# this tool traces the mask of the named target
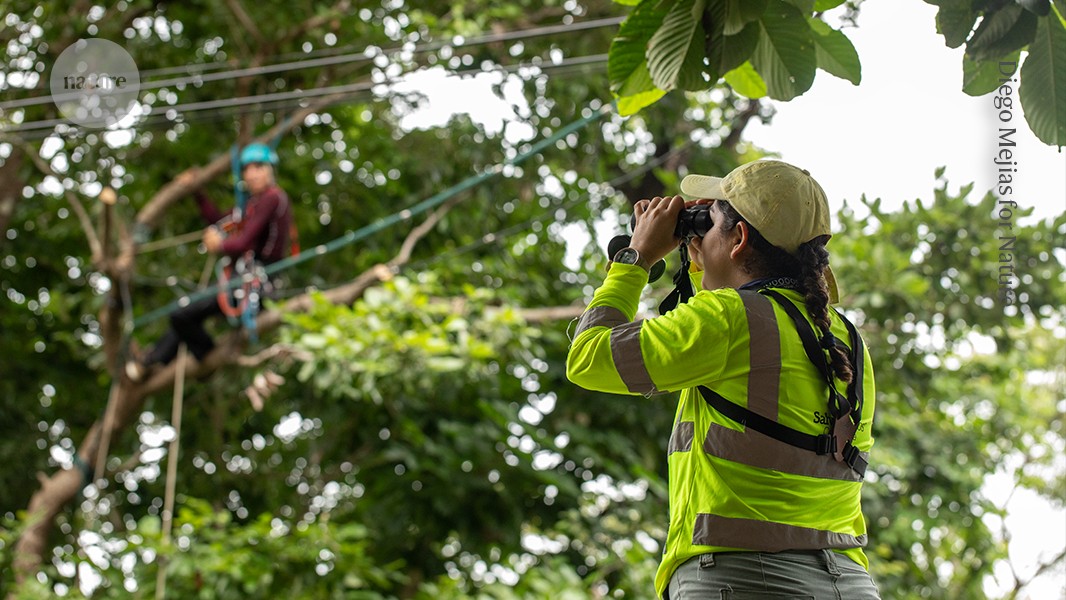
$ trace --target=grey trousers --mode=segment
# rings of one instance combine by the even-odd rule
[[[791,551],[775,553],[751,552],[732,552],[700,555],[685,562],[671,575],[665,599],[673,600],[880,600],[879,592],[871,577],[863,567],[846,557],[829,550]]]

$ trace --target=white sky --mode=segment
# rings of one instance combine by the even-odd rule
[[[856,27],[846,30],[862,61],[862,79],[860,87],[820,71],[810,91],[787,103],[774,102],[778,112],[769,127],[753,121],[743,136],[760,147],[780,153],[782,159],[808,169],[827,191],[834,214],[843,201],[858,209],[860,195],[882,199],[884,207],[895,210],[905,200],[930,199],[935,185],[934,170],[943,165],[951,193],[970,181],[976,183],[971,197],[977,199],[994,186],[997,166],[992,163],[1000,124],[991,96],[971,97],[962,92],[962,49],[948,49],[935,29],[936,7],[922,2],[865,2]],[[1014,87],[1014,115],[1009,126],[1017,128],[1015,160],[1019,161],[1012,198],[1023,207],[1034,207],[1037,219],[1066,212],[1066,154],[1037,140],[1026,124]]]

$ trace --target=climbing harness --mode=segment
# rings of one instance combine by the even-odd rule
[[[256,259],[254,253],[250,251],[233,261],[230,257],[224,257],[216,263],[216,277],[218,281],[217,302],[222,312],[233,325],[241,325],[247,330],[252,341],[257,342],[256,320],[263,296],[273,290],[262,263]],[[238,283],[231,283],[234,279]]]
[[[864,368],[863,342],[855,326],[841,313],[833,308],[848,329],[851,345],[850,349],[830,333],[818,338],[813,328],[793,302],[777,291],[764,288],[757,291],[779,304],[793,322],[800,336],[806,355],[826,381],[828,389],[827,412],[833,418],[826,433],[814,435],[785,426],[728,400],[705,386],[697,387],[707,403],[721,414],[742,425],[781,442],[822,455],[831,454],[836,461],[845,463],[862,479],[869,462],[852,443],[860,422],[864,400],[862,376]],[[826,352],[836,345],[849,352],[854,371],[853,379],[847,386],[846,394],[840,394],[835,385],[835,379]]]

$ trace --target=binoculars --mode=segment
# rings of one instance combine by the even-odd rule
[[[673,236],[680,239],[683,245],[688,243],[693,237],[703,237],[714,226],[709,213],[710,205],[694,205],[683,210],[679,213]],[[624,234],[613,237],[608,246],[608,259],[612,258],[620,250],[629,245],[631,240],[630,236]],[[666,264],[664,260],[660,260],[650,268],[649,282],[653,282],[660,278],[665,270]],[[635,214],[630,220],[629,228],[631,232],[635,227]]]
[[[703,237],[714,225],[709,215],[710,205],[704,204],[687,207],[679,213],[673,236],[687,243],[694,237]],[[635,227],[635,215],[631,217],[629,227],[631,232]]]

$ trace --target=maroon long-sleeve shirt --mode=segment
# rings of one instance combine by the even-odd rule
[[[267,264],[280,260],[290,252],[290,232],[293,220],[291,203],[283,190],[275,185],[247,199],[240,226],[223,240],[222,254],[236,258],[250,250],[254,252],[259,260]],[[233,209],[223,212],[203,193],[197,193],[196,198],[201,214],[205,221],[212,224],[232,215]]]

